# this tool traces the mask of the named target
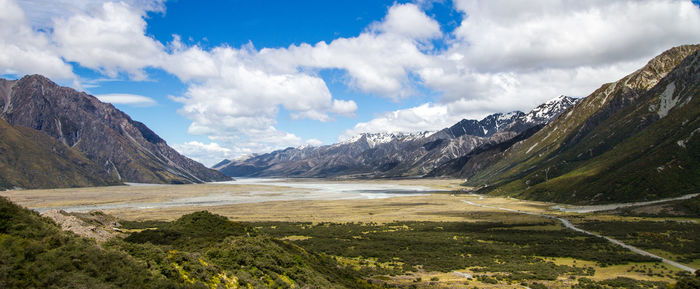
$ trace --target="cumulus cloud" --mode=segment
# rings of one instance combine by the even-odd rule
[[[314,138],[313,138],[305,141],[305,145],[313,146],[314,147],[320,146],[324,143],[322,141]]]
[[[412,39],[421,40],[436,38],[441,37],[440,27],[437,21],[429,17],[415,4],[405,4],[401,5],[395,5],[390,8],[384,21],[372,25],[372,28],[385,33],[401,35]]]
[[[49,40],[45,34],[32,29],[21,7],[11,0],[0,0],[0,43],[0,73],[5,74],[30,74],[39,73],[53,78],[62,79],[73,79],[75,76],[72,71],[72,67],[64,62],[59,54],[52,48]]]
[[[130,94],[104,94],[100,95],[95,95],[100,101],[114,104],[122,104],[140,107],[144,107],[153,106],[158,103],[152,98],[140,95]]]
[[[176,70],[172,72],[184,79],[194,79],[200,81],[191,83],[183,96],[175,99],[183,103],[180,113],[193,121],[189,129],[190,133],[219,136],[232,135],[257,136],[262,132],[273,132],[269,129],[275,125],[280,108],[290,111],[293,118],[303,118],[321,121],[331,120],[329,114],[350,115],[357,109],[357,105],[352,101],[334,100],[324,81],[320,77],[299,72],[275,70],[257,62],[259,54],[251,48],[236,49],[228,47],[218,47],[207,53],[196,46],[188,49],[176,52],[186,55],[185,59],[196,58],[208,59],[202,63],[212,66],[195,72]]]
[[[61,54],[66,60],[76,62],[85,67],[95,69],[111,77],[117,77],[119,72],[127,72],[132,79],[141,80],[147,78],[142,68],[159,66],[165,56],[163,44],[145,35],[146,23],[143,18],[145,11],[134,8],[123,2],[116,3],[106,2],[98,9],[86,13],[82,13],[66,18],[57,18],[53,27],[53,40]]]
[[[346,130],[339,138],[339,140],[346,139],[358,134],[363,133],[394,132],[412,132],[431,131],[436,130],[450,126],[461,119],[462,117],[449,113],[449,109],[446,105],[427,103],[416,107],[388,112],[387,112],[367,122],[361,122],[357,124],[351,129]]]
[[[349,85],[361,91],[397,100],[415,93],[416,84],[411,81],[410,76],[412,72],[431,63],[431,55],[424,53],[423,49],[429,44],[425,41],[442,36],[438,22],[429,17],[415,4],[396,4],[389,9],[385,18],[381,21],[373,23],[366,31],[355,37],[336,39],[328,43],[322,41],[313,45],[308,44],[294,45],[287,48],[273,49],[260,49],[259,59],[270,67],[282,71],[294,71],[306,67],[318,69],[340,69],[346,71],[349,78]]]
[[[458,41],[450,50],[466,55],[462,62],[479,71],[524,71],[546,68],[573,68],[583,66],[607,65],[613,62],[630,61],[653,55],[672,46],[700,40],[700,30],[689,27],[700,27],[700,10],[689,1],[661,0],[629,1],[625,0],[603,1],[570,1],[566,0],[516,1],[496,0],[492,1],[458,0],[454,3],[466,16],[454,34]]]
[[[350,100],[339,100],[335,99],[337,100],[333,100],[331,111],[337,114],[342,115],[349,116],[353,116],[358,107],[356,103],[354,101]]]
[[[180,153],[189,157],[203,164],[208,167],[210,167],[224,159],[230,159],[234,157],[234,153],[232,149],[226,148],[221,146],[215,142],[211,142],[207,144],[196,141],[191,141],[181,144],[173,144],[172,147]]]

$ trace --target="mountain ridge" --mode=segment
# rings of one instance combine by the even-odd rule
[[[480,187],[487,186],[481,191],[540,200],[573,203],[599,203],[634,200],[645,200],[676,195],[680,193],[696,190],[700,185],[700,171],[695,164],[699,162],[697,142],[698,138],[689,129],[689,123],[698,126],[698,80],[698,45],[685,45],[670,49],[649,61],[645,66],[616,82],[605,84],[574,106],[567,112],[531,137],[513,146],[498,156],[499,160],[477,171],[472,171],[460,176],[469,178],[469,185]],[[688,141],[688,147],[683,149],[676,143]],[[669,168],[665,162],[677,163]],[[676,134],[680,134],[685,137],[682,141]],[[685,119],[677,120],[681,114]]]
[[[11,125],[28,127],[44,133],[81,153],[99,166],[110,175],[123,182],[156,183],[194,183],[231,179],[216,171],[212,170],[180,154],[168,146],[166,142],[141,122],[132,120],[130,116],[107,103],[103,103],[93,96],[65,87],[59,86],[47,78],[40,75],[27,75],[18,80],[10,80],[0,79],[0,117]]]
[[[338,143],[319,147],[288,148],[237,160],[224,160],[213,167],[232,177],[339,177],[362,178],[405,177],[424,176],[443,164],[460,157],[482,145],[500,143],[518,135],[528,129],[549,121],[578,101],[574,97],[560,96],[534,108],[528,114],[517,111],[506,113],[496,113],[479,120],[463,120],[450,127],[434,132],[400,133],[362,133]]]

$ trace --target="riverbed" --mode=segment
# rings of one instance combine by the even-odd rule
[[[84,212],[96,210],[109,211],[117,210],[162,209],[178,207],[204,207],[267,202],[312,200],[346,200],[379,199],[412,196],[419,196],[448,190],[403,182],[351,181],[331,181],[320,179],[276,179],[246,178],[233,181],[191,185],[162,185],[129,183],[125,186],[46,190],[9,191],[2,194],[13,200],[39,212],[56,209],[71,212]]]

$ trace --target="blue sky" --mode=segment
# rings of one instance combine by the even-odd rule
[[[584,1],[551,0],[533,1],[479,0],[359,1],[197,1],[127,0],[123,2],[75,0],[0,0],[0,45],[0,76],[14,79],[30,73],[43,74],[64,85],[89,92],[143,122],[181,152],[210,166],[223,158],[234,158],[291,146],[329,144],[359,133],[438,130],[465,118],[480,118],[490,113],[529,109],[561,94],[583,97],[601,85],[634,71],[658,53],[673,46],[700,42],[700,9],[697,1]]]

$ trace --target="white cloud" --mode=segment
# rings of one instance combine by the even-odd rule
[[[217,77],[220,72],[214,58],[206,51],[197,46],[186,47],[181,41],[179,35],[173,35],[173,40],[169,46],[171,53],[166,58],[168,59],[162,63],[162,67],[167,71],[179,77],[182,81],[199,80],[199,81]]]
[[[201,82],[192,82],[184,96],[176,99],[184,104],[180,112],[193,121],[189,133],[212,135],[255,135],[262,130],[266,131],[276,123],[276,118],[281,107],[291,112],[293,117],[324,121],[331,119],[328,113],[351,114],[358,107],[352,102],[334,100],[324,81],[319,77],[298,72],[277,72],[255,62],[257,55],[255,51],[249,51],[245,48],[239,49],[220,47],[205,53],[194,46],[197,54],[212,60],[204,63],[213,63],[214,76],[202,77]],[[198,74],[186,73],[178,76],[184,79],[197,78],[210,73]]]
[[[339,140],[346,139],[355,135],[362,133],[395,132],[417,132],[438,130],[452,125],[461,119],[459,115],[451,114],[448,106],[439,104],[426,103],[416,107],[387,112],[367,122],[361,122],[357,124],[351,129],[345,131],[339,138]]]
[[[337,114],[342,115],[349,116],[353,116],[358,107],[356,103],[352,100],[339,100],[335,99],[337,100],[333,100],[332,108],[331,111]]]
[[[347,72],[350,86],[362,91],[397,100],[415,93],[416,84],[411,81],[410,74],[417,69],[429,65],[432,61],[431,56],[423,52],[422,48],[429,46],[424,40],[440,37],[441,33],[437,22],[429,17],[414,4],[396,4],[390,8],[386,17],[380,22],[373,23],[368,30],[355,37],[335,39],[329,43],[321,42],[314,45],[305,44],[279,49],[260,49],[259,60],[272,69],[283,71],[297,71],[301,68],[326,69],[341,69]]]
[[[66,60],[78,62],[82,66],[98,70],[111,77],[117,77],[119,72],[127,72],[132,79],[143,80],[147,77],[143,69],[147,67],[157,67],[163,62],[165,55],[163,44],[145,35],[146,23],[143,18],[145,11],[134,8],[123,2],[106,2],[99,8],[86,13],[80,13],[68,18],[60,18],[54,19],[53,32],[53,40],[61,54]]]
[[[173,144],[172,147],[180,153],[189,157],[203,164],[208,167],[210,167],[215,164],[224,159],[230,159],[235,156],[233,150],[231,149],[223,147],[213,141],[207,144],[196,141],[191,141],[181,144]]]
[[[298,147],[307,144],[312,144],[316,142],[312,139],[305,142],[299,137],[290,133],[278,130],[271,126],[266,129],[258,130],[251,130],[249,135],[221,134],[208,136],[210,140],[221,144],[226,147],[231,149],[233,158],[238,158],[252,154],[268,152],[289,147]]]
[[[320,140],[313,138],[305,141],[305,144],[310,146],[317,147],[323,145],[323,142]]]
[[[373,24],[373,28],[385,33],[401,35],[413,39],[422,40],[442,37],[439,25],[437,21],[429,17],[415,4],[404,4],[402,5],[395,5],[390,8],[385,18],[382,22]]]
[[[32,30],[21,7],[11,0],[0,0],[0,43],[0,73],[5,74],[42,74],[57,79],[70,79],[75,78],[70,65],[66,64],[51,46],[51,43],[44,33],[38,32]]]
[[[574,68],[582,66],[608,65],[615,62],[636,60],[643,57],[647,58],[673,46],[700,40],[700,30],[690,27],[700,27],[700,10],[689,1],[662,0],[628,1],[569,1],[565,0],[517,1],[495,0],[491,1],[457,0],[455,5],[467,15],[455,32],[457,41],[450,51],[462,52],[465,56],[463,63],[481,72],[506,71],[526,71],[547,68]]]
[[[27,16],[31,21],[32,26],[36,28],[45,28],[52,27],[53,19],[63,18],[67,18],[76,14],[86,13],[93,10],[99,9],[104,3],[111,2],[116,2],[109,0],[20,0],[18,3],[27,14]],[[165,12],[164,0],[122,0],[117,2],[124,2],[130,6],[142,11],[159,12]]]
[[[140,95],[130,94],[103,94],[101,95],[95,95],[100,101],[115,104],[122,104],[141,107],[153,106],[158,103],[152,98]]]

